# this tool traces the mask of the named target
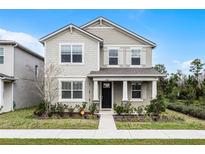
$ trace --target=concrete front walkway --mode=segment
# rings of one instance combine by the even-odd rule
[[[32,129],[34,130],[28,129],[21,129],[17,130],[0,130],[0,138],[38,138],[57,139],[55,138],[62,139],[205,139],[205,130],[83,130],[53,129]]]
[[[98,128],[100,130],[117,130],[113,116],[113,112],[111,111],[112,112],[108,111],[102,111],[98,114],[100,114],[100,120]]]

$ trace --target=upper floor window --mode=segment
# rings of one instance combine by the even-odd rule
[[[132,99],[140,99],[141,97],[141,95],[142,91],[141,93],[142,89],[141,82],[132,82],[131,86],[132,84]]]
[[[83,97],[83,82],[81,81],[62,81],[61,84],[61,98],[64,99],[82,99]]]
[[[0,48],[0,64],[4,64],[4,48]]]
[[[118,65],[118,50],[116,49],[110,49],[109,52],[109,65]]]
[[[140,65],[141,63],[141,57],[140,50],[138,49],[132,49],[131,52],[131,65]]]
[[[82,63],[83,57],[83,46],[80,44],[67,44],[69,45],[63,44],[65,45],[61,45],[61,63]]]

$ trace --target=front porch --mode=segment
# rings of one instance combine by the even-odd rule
[[[133,106],[137,106],[144,105],[144,106],[150,103],[150,100],[156,98],[157,92],[157,78],[153,78],[147,77],[149,78],[143,77],[144,78],[138,77],[93,77],[93,102],[99,103],[100,110],[112,110],[115,103],[117,104],[121,104],[123,102],[131,102]]]

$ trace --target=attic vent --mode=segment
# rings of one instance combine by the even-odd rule
[[[102,25],[102,19],[100,19],[100,25]]]

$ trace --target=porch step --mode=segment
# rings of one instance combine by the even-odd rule
[[[102,115],[113,115],[114,113],[114,111],[112,110],[102,110],[97,114]]]
[[[100,130],[117,130],[113,116],[113,113],[109,111],[104,111],[104,112],[102,111],[100,115],[100,120],[98,128]]]

